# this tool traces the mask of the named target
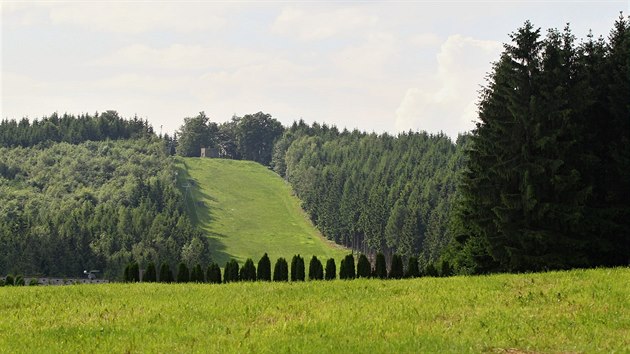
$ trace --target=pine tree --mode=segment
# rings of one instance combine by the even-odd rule
[[[171,283],[173,280],[173,274],[168,263],[162,263],[160,269],[159,281],[163,283]]]
[[[406,272],[405,277],[410,278],[415,278],[420,276],[418,259],[415,257],[409,257],[408,260],[408,264]]]
[[[178,283],[186,283],[190,281],[190,275],[189,270],[185,263],[181,262],[178,267],[177,280]]]
[[[155,264],[153,262],[149,262],[143,276],[143,281],[146,282],[156,282],[157,280],[157,272]]]
[[[225,267],[224,274],[224,283],[232,282],[236,282],[240,280],[239,273],[239,266],[237,261],[233,259],[231,259],[231,260],[227,262]]]
[[[403,264],[401,256],[397,254],[393,254],[392,257],[390,267],[389,278],[394,279],[401,279],[403,276]]]
[[[376,256],[375,263],[375,276],[376,278],[385,279],[387,278],[387,269],[385,257],[382,253],[379,252]]]
[[[204,273],[200,264],[197,264],[192,270],[190,280],[191,282],[202,283],[205,281],[204,277]]]
[[[140,282],[140,273],[139,264],[136,262],[134,262],[130,264],[129,273],[131,283],[132,282]]]
[[[261,258],[258,263],[257,274],[257,278],[258,280],[267,281],[271,281],[271,265],[270,260],[266,252]]]
[[[336,267],[335,262],[333,258],[329,258],[326,263],[325,274],[325,280],[332,280],[336,279]]]
[[[339,274],[340,279],[354,279],[356,276],[354,258],[352,254],[347,254],[344,258],[341,263],[340,268],[340,276]]]
[[[303,258],[299,255],[295,255],[292,260],[291,265],[291,281],[304,281],[305,279],[305,266]]]
[[[286,260],[284,258],[280,257],[276,262],[274,268],[273,281],[288,281],[289,277],[288,270],[288,264]]]
[[[322,280],[324,277],[323,267],[321,262],[314,254],[310,261],[309,266],[309,280]]]
[[[357,277],[359,278],[364,277],[362,278],[367,278],[371,277],[371,265],[366,255],[362,254],[359,257],[357,264]]]
[[[126,282],[131,282],[131,263],[129,263],[125,266],[123,274],[123,281]]]

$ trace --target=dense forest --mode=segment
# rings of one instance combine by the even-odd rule
[[[507,44],[501,58],[496,62],[481,96],[479,107],[479,122],[472,136],[460,190],[462,198],[458,212],[455,241],[451,259],[459,271],[465,273],[514,272],[598,266],[627,265],[630,260],[630,29],[628,20],[620,16],[607,40],[591,36],[578,44],[568,25],[563,31],[550,30],[545,38],[529,21],[511,35],[512,43]]]
[[[78,127],[97,126],[104,115],[81,117],[64,116],[63,121],[70,124],[54,133],[49,141],[40,135],[41,142],[32,147],[0,148],[0,274],[18,273],[76,277],[86,269],[100,269],[110,278],[121,277],[124,266],[132,260],[145,264],[149,261],[170,263],[174,265],[183,260],[189,263],[206,262],[208,256],[207,241],[191,224],[183,208],[182,197],[175,183],[175,169],[171,160],[167,158],[164,142],[145,129],[144,137],[130,140],[85,141],[79,144],[57,143],[51,141],[60,136],[70,136],[66,130],[71,126]],[[114,139],[133,135],[135,121],[113,120],[122,123],[116,135],[111,129],[105,136]],[[30,131],[21,123],[23,136],[34,136],[40,127],[34,123]],[[90,135],[74,135],[77,141],[90,140]],[[56,121],[45,117],[42,121]]]
[[[0,123],[0,274],[12,272],[76,277],[84,269],[102,269],[111,278],[120,277],[128,263],[206,265],[210,263],[207,241],[184,213],[181,194],[176,185],[176,172],[170,155],[200,156],[201,148],[207,148],[214,157],[254,160],[273,169],[290,183],[310,218],[326,237],[370,257],[382,253],[388,258],[418,259],[422,270],[440,268],[443,275],[533,271],[582,267],[628,265],[630,250],[630,21],[620,16],[607,39],[590,36],[578,43],[568,26],[562,31],[550,29],[544,37],[529,21],[515,31],[488,76],[479,97],[479,121],[473,133],[459,136],[455,142],[440,133],[408,132],[396,135],[367,133],[300,121],[286,128],[268,114],[259,112],[216,124],[203,113],[186,119],[175,136],[156,136],[147,121],[122,119],[113,110],[92,116],[54,115],[37,120],[5,120]]]

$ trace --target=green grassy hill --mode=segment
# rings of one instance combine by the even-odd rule
[[[618,268],[533,274],[440,278],[424,278],[409,280],[365,280],[286,283],[174,284],[119,284],[34,287],[0,287],[0,352],[20,353],[24,352],[185,353],[205,352],[238,353],[248,352],[377,353],[627,353],[630,347],[630,268]]]
[[[193,221],[208,234],[213,260],[222,266],[231,258],[235,258],[242,265],[247,258],[252,258],[256,263],[266,251],[273,262],[280,256],[290,259],[294,254],[301,254],[307,263],[313,254],[324,259],[331,257],[340,259],[347,251],[322,237],[301,209],[299,200],[292,195],[291,187],[276,174],[256,162],[219,159],[179,158],[177,161],[179,186],[190,185],[189,192],[182,188],[186,198],[186,205]]]

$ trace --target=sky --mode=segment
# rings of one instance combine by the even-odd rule
[[[544,33],[550,28],[563,28],[568,22],[578,39],[585,38],[590,29],[595,36],[607,36],[620,12],[628,16],[629,1],[313,1],[306,2],[266,1],[111,1],[38,2],[1,0],[1,90],[0,115],[2,119],[41,118],[54,112],[76,114],[116,110],[124,117],[137,116],[150,122],[156,131],[172,133],[182,125],[185,117],[195,116],[202,111],[214,122],[224,122],[232,117],[264,111],[288,126],[297,119],[376,133],[426,130],[431,133],[443,132],[453,138],[475,127],[478,91],[512,33],[528,19]]]

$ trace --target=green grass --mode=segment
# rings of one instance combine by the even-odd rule
[[[257,262],[264,253],[268,253],[273,265],[279,256],[289,259],[296,254],[301,254],[307,264],[312,255],[316,255],[323,260],[330,257],[340,260],[347,251],[324,238],[312,224],[300,207],[300,202],[292,193],[291,187],[279,176],[256,162],[219,159],[177,158],[179,187],[187,183],[191,184],[190,193],[186,193],[186,205],[194,223],[202,229],[209,237],[212,258],[222,267],[232,257],[242,265],[248,257]]]
[[[496,352],[500,353],[547,352],[629,353],[630,346],[630,268],[618,268],[534,274],[419,279],[394,281],[366,280],[294,283],[234,283],[225,285],[135,284],[81,285],[59,287],[0,287],[0,352],[184,352],[306,352],[321,353],[366,352],[385,353],[412,352]]]

